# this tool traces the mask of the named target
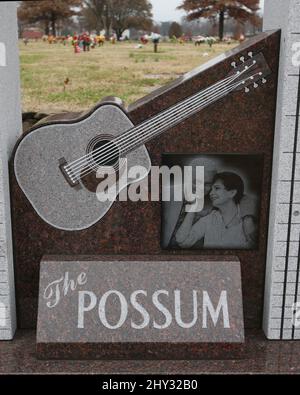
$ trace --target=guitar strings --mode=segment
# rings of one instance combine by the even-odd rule
[[[139,131],[140,128],[146,126],[151,123],[163,114],[167,114],[170,111],[175,109],[186,101],[198,97],[198,96],[210,91],[214,91],[212,90],[219,85],[223,85],[227,82],[237,77],[235,75],[227,77],[225,80],[220,81],[214,85],[209,87],[202,91],[197,93],[190,97],[177,104],[166,110],[158,114],[152,119],[149,121],[143,122],[142,124],[132,128],[127,131],[120,136],[118,136],[113,140],[112,141],[117,141],[118,139],[120,143],[123,139],[124,139],[129,137]],[[68,165],[69,167],[73,167],[73,170],[75,164],[83,159],[85,160],[88,156],[91,156],[96,152],[110,145],[111,141],[104,145],[97,150],[96,149],[92,155],[92,153],[83,156],[74,161],[69,163]]]
[[[106,146],[110,147],[112,142],[122,142],[122,140],[126,139],[130,136],[135,134],[138,135],[138,132],[143,131],[144,129],[157,123],[163,113],[165,119],[168,113],[173,116],[173,112],[176,110],[178,111],[183,105],[190,104],[190,102],[205,94],[209,93],[217,88],[223,87],[227,83],[233,82],[236,79],[240,77],[243,73],[251,68],[256,62],[255,60],[252,65],[247,67],[241,72],[239,72],[229,77],[198,93],[171,107],[171,108],[156,116],[151,120],[146,122],[139,126],[132,129],[125,133],[108,143],[96,150],[92,153],[86,155],[78,159],[66,166],[66,170],[70,170],[75,171],[80,164],[75,162],[85,162],[87,158],[93,158],[95,153],[102,152]]]
[[[136,134],[134,133],[139,132],[139,128],[142,126],[148,126],[147,122],[145,122],[138,126],[133,128],[129,130],[125,133],[120,136],[94,151],[95,152],[83,156],[74,161],[69,163],[66,167],[67,168],[65,169],[70,168],[73,170],[75,170],[77,166],[73,166],[78,162],[80,161],[84,162],[88,156],[92,157],[97,151],[101,151],[106,146],[110,146],[112,141],[114,142],[115,141],[119,140],[119,143],[120,142],[124,139],[128,138],[131,134]],[[224,80],[220,81],[216,84],[184,100],[184,101],[198,97],[199,95],[203,95],[207,91],[213,91],[218,87],[216,86],[221,84],[224,85],[229,82],[230,82],[236,78],[236,75],[233,76],[231,76]],[[164,112],[163,111],[164,114],[172,110],[172,112],[177,109],[176,108],[176,107],[183,104],[183,102],[181,102],[173,106]],[[155,118],[162,115],[161,114],[157,114],[154,118]],[[152,119],[151,122],[155,121],[155,119]]]
[[[93,166],[89,165],[86,172],[80,174],[82,178],[83,177],[88,174],[92,172],[97,171],[98,168],[101,167],[99,164]],[[145,138],[139,142],[138,141],[138,145],[144,141],[148,141],[150,135],[151,139],[153,135],[161,133],[160,129],[159,132],[149,133],[149,132],[144,135]],[[236,83],[234,86],[233,85],[229,91],[234,89],[238,86],[244,84],[244,82],[238,82],[240,83]],[[189,115],[196,111],[199,111],[199,106],[197,103],[197,107],[189,111]],[[129,151],[128,147],[130,147],[130,143],[123,147],[123,151],[125,148],[125,152]],[[215,101],[215,99],[213,99],[206,105],[200,108],[200,110],[204,108],[211,103]],[[223,92],[219,97],[220,98],[227,96],[227,92]],[[168,127],[168,124],[167,124],[160,128],[162,130],[167,127]],[[262,73],[258,73],[254,75],[262,75]],[[252,80],[252,77],[247,78]],[[173,121],[170,124],[174,125]],[[135,143],[132,147],[134,148]],[[178,121],[181,122],[181,121],[182,120]],[[133,148],[129,149],[132,150],[132,149]]]
[[[132,146],[133,147],[145,136],[144,131],[147,131],[146,136],[150,136],[153,134],[161,133],[161,131],[169,125],[168,121],[171,116],[172,120],[171,124],[176,124],[176,118],[174,119],[174,111],[183,111],[186,107],[191,105],[198,108],[199,104],[202,104],[204,99],[210,104],[211,99],[215,96],[217,97],[221,94],[227,93],[226,88],[224,93],[224,88],[229,82],[231,83],[235,80],[240,77],[241,73],[228,77],[222,81],[207,89],[172,107],[163,114],[170,113],[162,119],[152,119],[151,122],[144,124],[134,130],[129,131],[132,136],[135,132],[139,140],[136,140]],[[94,160],[98,159],[104,154],[101,160],[108,160],[109,156],[106,156],[114,151],[111,148],[107,150],[103,150],[104,146],[99,148],[100,154],[95,156],[96,151],[89,155]],[[78,163],[72,168],[71,164],[67,165],[73,172],[73,176],[77,177],[80,175],[77,171],[78,167],[82,165]],[[130,147],[131,142],[121,145],[119,145],[118,156],[124,151],[125,147]],[[127,139],[128,136],[121,135],[120,137],[112,141],[117,144]],[[186,113],[185,117],[195,111],[193,107]],[[236,87],[232,85],[228,87],[228,92]],[[208,91],[209,92],[214,91],[214,95],[203,94]],[[153,130],[153,126],[155,126],[159,125],[158,130]],[[237,86],[244,83],[244,81],[238,83]],[[218,93],[216,96],[216,86],[218,89]],[[178,117],[179,121],[185,119]],[[92,172],[98,165],[98,164],[94,166]],[[106,145],[110,146],[111,142]],[[114,153],[111,158],[115,157]],[[80,171],[84,170],[84,166]],[[152,127],[149,129],[149,124]],[[81,176],[88,174],[84,173]],[[253,78],[253,76],[249,78]],[[72,163],[79,162],[78,161]]]
[[[223,97],[227,95],[232,89],[227,89],[220,92],[216,95],[211,95],[211,100],[207,101],[208,100],[203,100],[199,103],[195,102],[196,107],[192,107],[186,112],[186,116],[190,115],[194,112],[202,109],[216,100]],[[140,135],[141,142],[146,137],[154,136],[155,134],[159,134],[170,125],[176,125],[176,123],[181,122],[182,118],[178,117],[177,121],[172,117],[172,122],[166,122],[162,125],[154,130],[155,129],[151,128],[150,132],[149,129],[145,129],[146,134],[144,133]],[[83,167],[78,171],[73,173],[73,179],[79,179],[99,168],[102,164],[100,163],[93,165],[90,162],[87,166]],[[102,158],[102,153],[93,159],[96,160],[101,160],[106,162],[115,157],[115,155],[111,155],[113,151],[109,149]],[[126,142],[119,147],[118,157],[124,150],[128,152],[127,147],[133,147],[138,144],[136,142],[132,145],[132,142]],[[208,103],[204,106],[199,107],[199,104],[203,103]]]
[[[184,104],[184,110],[188,106],[192,105],[195,107],[186,113],[184,118],[180,117],[174,119],[173,114],[170,114],[166,119],[164,118],[162,124],[160,121],[158,122],[159,126],[157,130],[157,121],[155,124],[155,129],[144,128],[144,132],[139,134],[139,141],[137,138],[130,149],[131,151],[135,146],[140,145],[140,141],[148,141],[146,140],[140,140],[140,138],[145,136],[145,131],[147,138],[162,133],[166,127],[167,129],[171,125],[175,126],[177,124],[182,121],[188,116],[194,112],[199,109],[199,105],[207,102],[207,100],[213,98],[213,102],[214,101],[220,98],[219,94],[222,93],[223,97],[229,92],[233,90],[240,85],[244,85],[246,80],[238,83],[227,88],[230,90],[225,90],[225,94],[223,95],[224,89],[220,90],[218,95],[214,95],[209,98],[208,95],[203,102],[203,100],[196,99],[191,103],[189,102]],[[105,155],[101,158],[101,154],[96,156],[94,159],[99,159],[99,158],[103,159],[107,161],[109,159],[113,159],[115,155],[107,156],[110,153],[114,151],[108,150]],[[122,152],[129,152],[128,147],[130,147],[130,141],[124,145],[119,147],[120,149],[118,153],[118,157]],[[262,73],[258,73],[248,78],[253,80],[255,75],[262,75]],[[172,122],[169,123],[165,121],[171,118]],[[211,101],[208,101],[208,105],[211,104]],[[202,110],[205,106],[201,108]]]
[[[150,128],[148,132],[146,128],[146,133],[140,134],[141,139],[135,141],[130,149],[131,150],[142,143],[148,141],[150,136],[151,140],[153,135],[154,136],[159,134],[171,125],[176,125],[181,122],[193,113],[199,109],[201,110],[206,107],[213,102],[220,98],[224,97],[229,92],[235,89],[240,85],[244,85],[248,79],[254,79],[254,76],[258,75],[262,75],[262,73],[257,73],[247,79],[243,81],[237,82],[228,87],[228,89],[218,91],[218,95],[213,95],[209,98],[208,96],[205,100],[196,100],[191,103],[187,103],[187,105],[191,105],[191,108],[185,114],[184,118],[178,117],[174,122],[172,117],[172,122],[165,122],[161,124],[158,128],[153,129],[153,133]],[[120,148],[120,153],[127,152],[129,146],[130,148],[130,143]],[[206,105],[202,106],[202,104],[203,103]]]
[[[170,125],[175,125],[177,121],[173,122],[167,123],[158,129],[153,132],[148,132],[140,137],[142,138],[138,143],[133,143],[132,147],[130,142],[124,145],[119,153],[118,157],[122,151],[128,152],[132,150],[136,145],[141,145],[145,141],[149,140],[149,136],[151,138],[157,134],[159,134]],[[227,94],[238,86],[243,83],[236,83],[236,85],[232,87],[228,91],[226,90],[219,94],[210,101],[206,103],[206,105],[199,108],[199,102],[196,108],[192,108],[187,112],[187,116],[191,115],[195,112],[201,110],[212,103],[216,100],[226,96]],[[105,164],[98,163],[94,165],[89,164],[86,167],[82,169],[80,173],[76,173],[76,177],[78,177],[78,181],[82,177],[86,176],[92,172],[97,171],[97,169]],[[114,158],[116,156],[108,156],[106,155],[102,158],[100,154],[98,157],[106,162],[109,160]],[[182,120],[180,118],[178,122],[179,124]]]
[[[193,107],[186,112],[187,116],[190,116],[193,112],[201,110],[216,100],[226,96],[226,95],[236,87],[242,83],[237,83],[229,89],[224,90],[210,99],[205,106],[199,107],[199,103],[193,103],[198,105]],[[176,120],[165,124],[158,129],[154,131],[150,131],[140,137],[143,139],[138,142],[138,145],[144,141],[147,141],[151,135],[151,137],[157,134],[160,134],[163,129],[168,128],[169,124],[176,126]],[[101,167],[100,164],[91,165],[87,166],[87,171],[81,171],[85,169],[84,168],[79,172],[74,175],[77,177],[83,177]],[[137,144],[136,142],[130,147],[131,143],[130,142],[121,147],[120,154],[124,151],[129,152],[129,146],[131,151]],[[109,156],[101,158],[101,160],[105,160],[106,162],[109,160]],[[178,122],[182,121],[181,117]]]

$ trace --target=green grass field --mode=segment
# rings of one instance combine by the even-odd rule
[[[102,47],[93,49],[89,52],[74,54],[72,45],[50,44],[42,42],[31,42],[26,46],[20,41],[20,56],[22,99],[22,112],[36,112],[55,113],[63,111],[80,111],[88,109],[105,96],[113,95],[122,98],[127,105],[144,96],[160,86],[164,85],[221,53],[233,47],[237,44],[215,44],[211,50],[206,43],[197,48],[192,44],[182,44],[160,43],[158,54],[154,53],[152,43],[137,50],[137,43],[118,43],[114,45],[107,43]],[[64,81],[68,78],[69,82],[64,91]]]

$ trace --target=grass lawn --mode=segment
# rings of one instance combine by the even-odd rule
[[[149,44],[140,49],[136,49],[137,43],[118,43],[114,45],[107,43],[103,47],[91,49],[90,52],[75,54],[71,45],[51,44],[40,42],[31,42],[26,46],[20,41],[20,56],[22,99],[22,112],[36,112],[55,113],[63,111],[81,111],[90,108],[102,98],[109,95],[121,97],[127,105],[144,96],[153,90],[171,81],[221,53],[232,48],[238,44],[215,44],[211,50],[206,43],[197,48],[192,44],[181,44],[161,43],[157,55],[153,51],[153,45]],[[67,77],[70,81],[64,90],[64,82]]]

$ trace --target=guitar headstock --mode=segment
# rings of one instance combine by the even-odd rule
[[[233,80],[234,87],[233,91],[239,91],[243,90],[247,93],[249,93],[251,88],[257,89],[260,85],[268,83],[266,77],[271,74],[271,70],[266,61],[264,56],[261,52],[255,55],[251,51],[245,56],[240,57],[240,63],[232,62],[231,65],[233,67],[233,71],[228,74],[228,78],[229,76],[235,77]]]

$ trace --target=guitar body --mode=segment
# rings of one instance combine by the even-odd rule
[[[127,131],[134,126],[123,109],[112,103],[103,103],[97,107],[85,117],[74,122],[60,122],[41,126],[34,129],[24,137],[20,141],[16,148],[14,160],[14,168],[17,180],[27,198],[41,218],[49,224],[59,229],[73,231],[86,229],[100,220],[107,212],[113,204],[113,199],[103,202],[98,200],[96,194],[97,187],[101,181],[96,177],[96,173],[91,166],[91,172],[80,180],[76,186],[71,186],[63,175],[60,165],[64,162],[69,163],[88,154],[102,143],[106,143]],[[115,200],[121,190],[131,183],[136,182],[146,177],[151,167],[151,162],[145,146],[141,146],[120,157],[120,166],[118,172],[119,176],[125,171],[127,166],[128,171],[133,166],[140,166],[145,169],[137,179],[130,179],[121,187],[116,183],[115,192]]]

